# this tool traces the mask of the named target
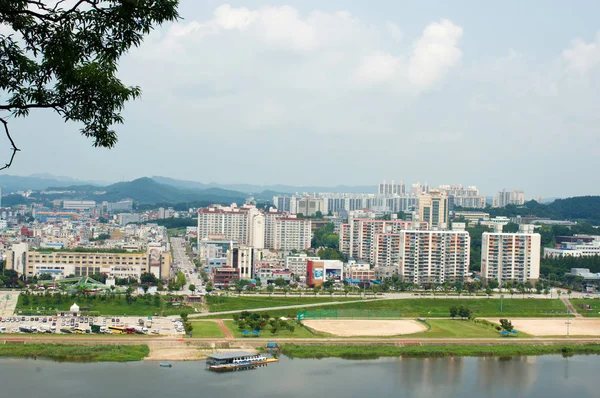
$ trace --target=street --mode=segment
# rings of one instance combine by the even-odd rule
[[[188,256],[185,249],[185,240],[180,237],[171,237],[170,240],[173,250],[174,257],[173,260],[173,265],[176,272],[181,271],[185,274],[187,282],[186,287],[178,293],[186,295],[192,295],[201,293],[205,293],[204,284],[192,261]],[[195,292],[191,292],[188,286],[193,284],[196,288]]]

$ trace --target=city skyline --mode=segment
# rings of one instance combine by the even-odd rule
[[[143,175],[164,175],[188,180],[232,183],[312,185],[363,185],[389,178],[390,174],[402,175],[405,181],[427,181],[431,186],[459,180],[491,193],[503,188],[524,190],[533,197],[575,196],[598,193],[598,149],[586,144],[594,139],[597,122],[594,105],[600,98],[594,88],[600,80],[600,24],[592,17],[600,11],[598,2],[582,1],[574,12],[566,2],[548,1],[543,10],[511,0],[498,5],[447,4],[431,1],[408,5],[384,0],[369,8],[360,2],[289,1],[273,1],[269,7],[260,1],[202,2],[182,1],[180,10],[185,19],[153,31],[140,48],[132,50],[121,62],[119,74],[127,84],[141,85],[142,99],[126,104],[124,126],[117,126],[120,141],[112,151],[92,148],[89,141],[78,135],[78,127],[44,112],[34,112],[26,119],[12,118],[11,127],[21,150],[8,174],[25,175],[43,172],[95,180],[130,180]],[[514,172],[526,166],[527,173]]]

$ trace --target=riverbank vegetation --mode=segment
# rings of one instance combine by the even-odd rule
[[[576,354],[593,354],[600,355],[600,344],[568,344],[539,346],[535,345],[462,345],[432,346],[412,346],[402,347],[379,345],[346,346],[340,345],[309,345],[285,344],[282,348],[282,353],[292,358],[319,358],[337,357],[347,359],[376,359],[382,357],[399,357],[414,358],[437,357],[480,356],[512,357],[517,356],[528,356],[558,354],[568,356]]]
[[[0,357],[7,357],[34,358],[45,358],[58,361],[75,362],[122,362],[137,361],[141,360],[149,355],[149,349],[147,345],[79,345],[57,344],[5,344],[0,346]]]

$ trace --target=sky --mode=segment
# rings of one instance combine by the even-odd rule
[[[528,2],[518,1],[470,1],[330,0],[242,1],[181,0],[181,21],[158,28],[121,60],[119,74],[125,83],[142,87],[142,97],[126,105],[124,126],[117,126],[120,141],[113,150],[92,148],[92,141],[79,135],[77,126],[48,111],[34,111],[28,118],[9,120],[18,146],[22,148],[8,174],[48,173],[88,180],[118,181],[156,175],[203,182],[308,185],[374,185],[383,180],[445,184],[476,185],[488,196],[501,189],[523,189],[528,198],[600,194],[600,18],[600,4],[597,0]],[[9,153],[7,143],[0,140],[0,155]]]

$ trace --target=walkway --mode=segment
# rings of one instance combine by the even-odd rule
[[[225,335],[227,340],[233,340],[234,338],[234,337],[231,333],[227,327],[224,323],[222,319],[218,319],[217,321],[216,319],[217,324],[218,324]]]
[[[243,311],[251,311],[255,312],[264,311],[270,311],[292,309],[315,307],[337,305],[353,303],[365,302],[366,301],[370,302],[374,301],[387,300],[382,298],[378,298],[376,299],[366,299],[346,301],[339,301],[318,303],[308,304],[301,304],[285,306],[281,306],[264,308],[255,308],[232,310],[228,311],[212,312],[197,314],[192,314],[188,315],[188,318],[196,318],[217,315],[227,315],[239,313]]]
[[[560,300],[567,306],[569,312],[575,316],[575,317],[580,318],[582,317],[582,315],[578,313],[576,309],[567,297],[561,296]]]

